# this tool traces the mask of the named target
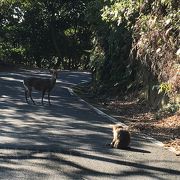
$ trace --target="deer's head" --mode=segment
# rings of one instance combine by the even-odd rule
[[[59,72],[55,69],[50,69],[49,71],[52,76],[56,79],[57,79],[58,73]]]

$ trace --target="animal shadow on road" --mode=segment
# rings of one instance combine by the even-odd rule
[[[129,147],[125,149],[120,149],[118,150],[128,151],[140,153],[152,153],[149,151],[137,148]],[[110,147],[110,144],[107,144],[105,145]]]
[[[130,147],[125,150],[135,152],[142,153],[152,153],[149,151],[137,148]]]

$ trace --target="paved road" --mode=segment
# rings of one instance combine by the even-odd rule
[[[68,91],[68,87],[71,87],[76,84],[90,80],[90,74],[81,72],[71,72],[65,71],[60,73],[56,86],[52,93],[52,106],[48,106],[47,101],[44,107],[40,105],[40,97],[39,93],[34,93],[35,101],[39,103],[35,106],[31,104],[29,105],[25,103],[24,94],[24,90],[22,86],[22,79],[32,73],[44,76],[42,72],[21,71],[14,73],[0,73],[0,179],[22,180],[21,179],[35,180],[77,179],[133,179],[144,179],[165,179],[169,180],[180,179],[180,159],[173,153],[152,143],[145,137],[138,134],[134,134],[132,140],[132,151],[113,149],[105,146],[106,143],[111,141],[111,129],[108,127],[111,123],[108,118],[103,117],[95,112],[92,108]]]

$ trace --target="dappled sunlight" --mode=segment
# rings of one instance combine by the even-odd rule
[[[0,113],[1,115],[5,115],[6,116],[7,115],[9,117],[14,116],[14,115],[16,112],[16,108],[13,108],[9,109],[3,109],[1,110],[0,108]]]
[[[54,174],[58,173],[59,169],[65,168],[64,171],[65,175],[72,174],[79,172],[82,175],[99,175],[104,176],[109,175],[121,177],[125,176],[126,173],[135,174],[141,173],[142,176],[147,176],[151,177],[158,178],[158,172],[163,173],[167,173],[177,175],[179,171],[169,169],[165,167],[161,167],[158,161],[156,163],[156,167],[149,164],[150,162],[143,161],[139,160],[138,162],[132,162],[127,156],[123,158],[115,155],[106,157],[96,152],[89,152],[83,149],[79,150],[67,150],[59,149],[59,151],[55,152],[51,149],[47,149],[44,147],[43,149],[39,149],[36,153],[33,149],[29,150],[23,149],[9,150],[3,153],[2,157],[7,161],[1,163],[0,168],[9,168],[12,170],[20,170],[27,171],[27,173],[44,174],[48,175],[52,173]],[[121,166],[121,171],[119,170],[119,166]],[[108,168],[112,166],[112,169]]]
[[[1,143],[8,143],[6,142],[10,143],[14,143],[17,142],[17,139],[12,137],[1,137]]]
[[[180,145],[179,116],[164,121],[158,120],[162,117],[178,111],[180,83],[179,72],[180,68],[179,27],[179,0],[144,0],[139,1],[129,0],[44,0],[0,0],[0,125],[0,180],[83,180],[160,180],[177,180],[180,175],[180,151],[175,154],[165,149],[161,143],[143,133],[147,134],[160,140],[170,138],[169,147],[175,142]],[[111,124],[124,126],[117,128]]]
[[[156,172],[165,173],[168,169],[160,167],[164,162],[156,163],[157,169],[151,164],[141,161],[147,153],[152,159],[157,154],[151,149],[155,148],[146,137],[139,136],[138,134],[133,134],[131,146],[132,150],[125,150],[113,149],[106,145],[112,141],[112,131],[109,119],[98,114],[84,102],[69,92],[67,88],[73,84],[71,78],[77,78],[75,83],[83,82],[78,75],[78,73],[72,73],[67,77],[61,71],[60,77],[64,76],[65,81],[61,80],[61,83],[57,84],[52,92],[51,99],[52,105],[49,106],[46,97],[44,102],[45,106],[40,105],[41,98],[41,94],[37,92],[33,92],[33,97],[37,104],[33,105],[31,102],[27,104],[24,98],[24,91],[21,82],[20,84],[21,75],[17,73],[16,78],[12,77],[11,80],[0,79],[2,82],[0,89],[1,93],[0,102],[0,136],[1,140],[0,145],[0,157],[1,161],[0,168],[10,172],[22,171],[28,174],[32,174],[36,177],[39,175],[55,177],[59,175],[59,170],[62,169],[65,177],[73,178],[75,173],[80,173],[82,178],[85,175],[89,176],[93,173],[106,177],[108,175],[115,177],[124,177],[124,173],[138,173],[144,167],[144,175],[155,177]],[[172,170],[168,174],[177,173],[179,171]],[[136,162],[131,160],[136,156]],[[157,152],[161,154],[161,149]],[[118,171],[121,166],[122,171]],[[153,171],[152,175],[149,171]],[[11,85],[13,82],[13,88]]]
[[[8,81],[12,81],[23,82],[22,80],[14,79],[16,78],[6,77],[0,77],[0,79]]]

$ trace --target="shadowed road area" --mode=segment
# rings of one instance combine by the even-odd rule
[[[112,149],[105,145],[111,141],[112,133],[109,125],[113,123],[108,119],[98,114],[89,106],[79,98],[70,93],[68,89],[77,84],[89,81],[91,77],[89,73],[83,72],[75,72],[63,71],[59,73],[58,79],[55,87],[51,93],[51,107],[48,104],[46,95],[44,99],[45,105],[41,107],[41,93],[33,91],[33,97],[37,105],[27,104],[24,97],[24,90],[22,82],[23,78],[32,75],[47,76],[45,72],[37,71],[22,71],[7,73],[6,72],[0,73],[0,175],[1,179],[30,179],[34,180],[49,179],[121,179],[161,179],[166,179],[170,180],[179,179],[180,175],[179,164],[180,166],[180,160],[175,154],[153,143],[147,138],[138,134],[133,134],[131,146],[132,151]]]

